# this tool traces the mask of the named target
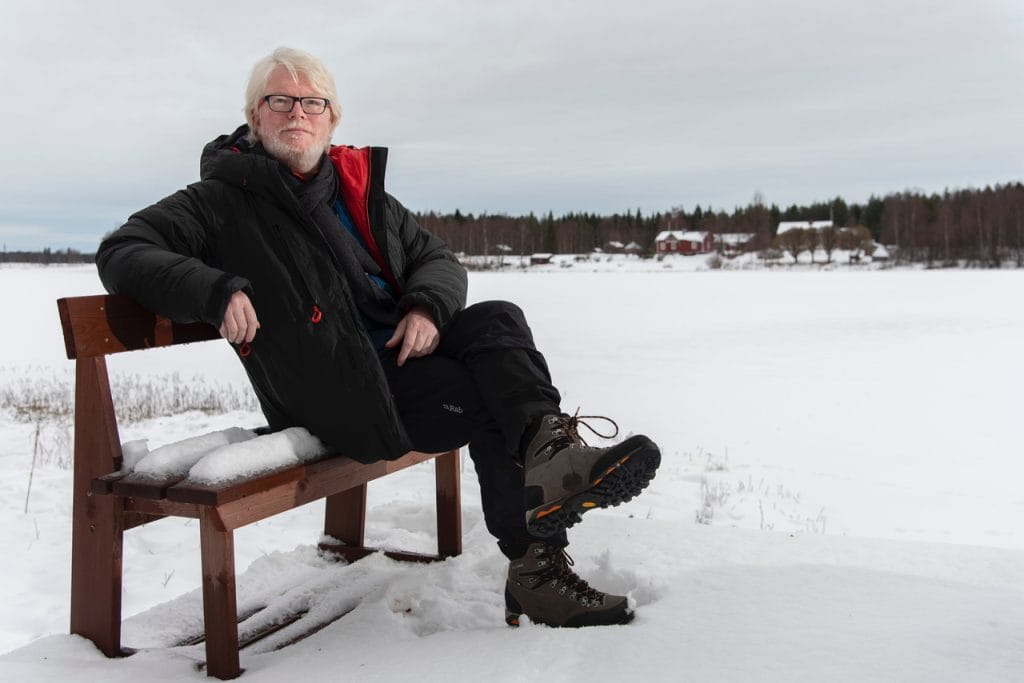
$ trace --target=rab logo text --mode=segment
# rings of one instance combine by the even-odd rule
[[[445,403],[441,406],[447,411],[458,414],[463,414],[463,408],[459,406]]]

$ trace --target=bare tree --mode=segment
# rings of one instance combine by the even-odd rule
[[[798,263],[798,256],[806,249],[807,239],[804,229],[798,228],[793,228],[776,236],[774,247],[789,253],[794,258],[794,263]],[[813,251],[812,253],[812,262],[813,260]]]
[[[821,248],[825,251],[827,259],[826,263],[832,263],[832,254],[837,245],[837,238],[838,232],[836,228],[832,226],[828,226],[821,229],[818,236],[820,240]]]
[[[873,238],[869,229],[863,226],[858,226],[851,228],[842,228],[837,231],[836,241],[839,248],[850,252],[850,261],[860,260],[861,256],[873,250]]]

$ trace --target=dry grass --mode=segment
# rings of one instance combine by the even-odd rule
[[[16,421],[34,424],[33,451],[35,461],[67,468],[71,465],[74,405],[73,375],[70,371],[60,372],[50,368],[0,368],[0,410],[9,412]],[[250,388],[212,382],[202,377],[183,378],[180,373],[150,375],[113,375],[111,388],[118,420],[124,424],[194,411],[214,414],[238,410],[259,410],[258,402]]]

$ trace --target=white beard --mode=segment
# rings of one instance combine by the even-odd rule
[[[315,170],[324,154],[324,150],[312,144],[301,150],[274,139],[263,140],[263,146],[270,156],[284,164],[294,171],[301,173],[309,173]]]
[[[315,141],[303,148],[295,147],[281,141],[275,136],[268,136],[261,140],[265,149],[274,157],[297,173],[309,173],[315,170],[327,148],[326,144],[321,146]]]

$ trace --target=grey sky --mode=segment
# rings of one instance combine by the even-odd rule
[[[146,2],[5,0],[0,5],[0,75],[7,105],[0,107],[0,241],[10,249],[70,246],[91,251],[100,237],[138,209],[197,179],[199,151],[208,140],[241,124],[242,91],[252,64],[279,44],[305,49],[319,56],[334,73],[345,113],[334,142],[390,146],[389,190],[414,210],[526,213],[665,211],[676,205],[730,208],[749,203],[755,192],[782,206],[841,196],[851,201],[910,188],[932,191],[1024,179],[1024,3],[1019,0],[932,1],[887,0],[587,1],[352,1]]]

